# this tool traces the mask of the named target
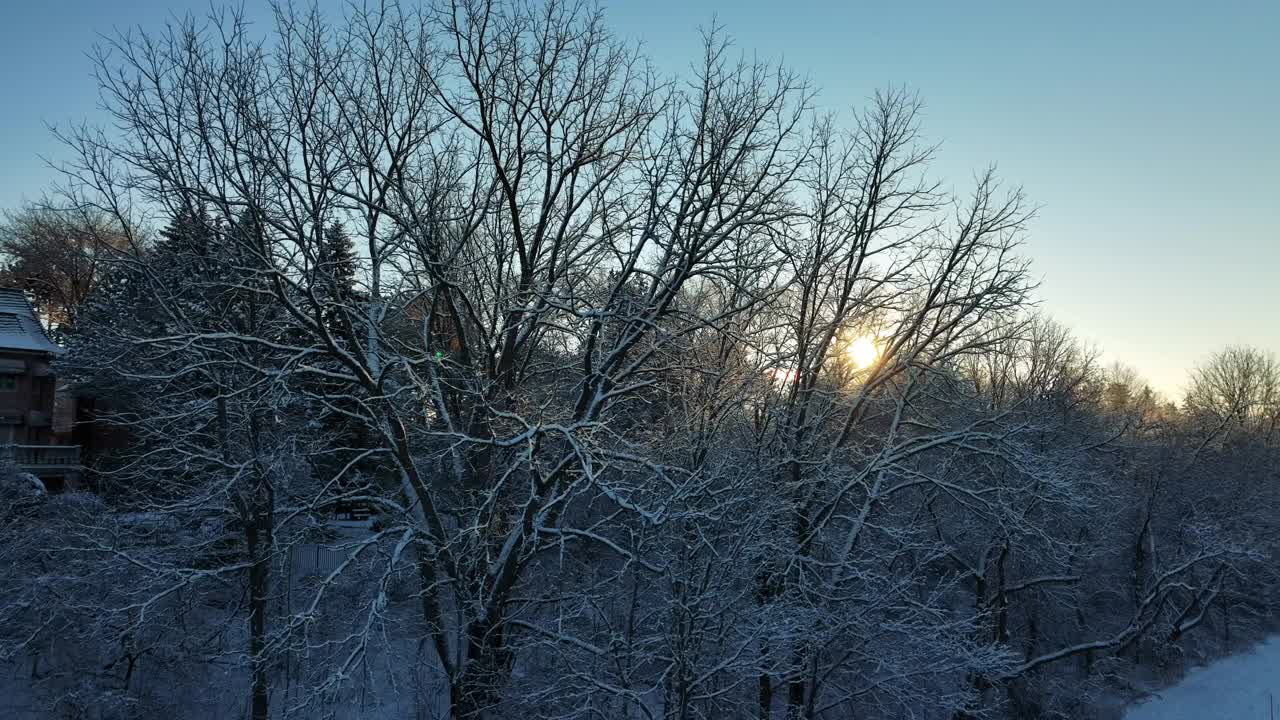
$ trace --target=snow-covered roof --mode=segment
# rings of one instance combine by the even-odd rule
[[[26,297],[21,290],[10,288],[0,288],[0,350],[13,350],[60,354],[64,351],[49,339]]]

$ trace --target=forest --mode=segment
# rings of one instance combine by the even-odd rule
[[[59,129],[68,156],[47,203],[13,212],[0,232],[5,281],[26,288],[66,351],[56,364],[60,384],[99,399],[100,423],[128,441],[94,459],[85,492],[45,493],[0,467],[0,689],[16,718],[269,718],[695,720],[1119,718],[1126,703],[1275,630],[1280,529],[1280,363],[1264,348],[1208,348],[1181,398],[1166,398],[1041,310],[1026,238],[1034,229],[1035,201],[992,169],[941,179],[921,96],[889,86],[847,113],[826,113],[802,72],[760,59],[712,26],[682,74],[661,73],[643,47],[621,40],[599,8],[569,0],[354,4],[338,17],[281,4],[267,29],[230,10],[108,36],[92,54],[106,125]]]

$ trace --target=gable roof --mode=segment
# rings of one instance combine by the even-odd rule
[[[0,350],[14,350],[60,354],[64,351],[49,339],[26,297],[21,290],[13,288],[0,288]]]

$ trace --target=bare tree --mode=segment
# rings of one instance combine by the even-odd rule
[[[112,216],[95,210],[41,206],[33,206],[8,215],[0,230],[0,262],[4,262],[0,275],[5,284],[22,288],[31,294],[39,310],[54,328],[70,328],[76,312],[89,296],[108,265],[112,252],[128,251],[127,239]]]
[[[1203,423],[1206,443],[1234,435],[1238,432],[1259,432],[1269,441],[1274,438],[1280,418],[1280,365],[1272,354],[1253,348],[1236,346],[1227,348],[1215,354],[1194,372],[1184,400],[1185,409]]]

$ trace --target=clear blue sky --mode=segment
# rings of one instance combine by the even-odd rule
[[[927,104],[925,132],[944,143],[936,169],[957,188],[966,185],[973,170],[995,162],[1004,177],[1021,184],[1041,208],[1028,248],[1042,281],[1044,308],[1113,358],[1135,366],[1159,389],[1176,397],[1189,367],[1214,349],[1233,342],[1280,348],[1280,0],[1053,2],[883,2],[614,0],[606,8],[615,31],[644,41],[665,67],[677,71],[696,53],[697,28],[716,16],[742,48],[785,60],[822,87],[821,103],[833,109],[847,108],[888,83],[918,89]],[[0,14],[0,209],[37,197],[52,178],[39,156],[60,156],[44,124],[100,119],[86,52],[98,34],[129,25],[157,26],[174,13],[206,11],[209,3],[186,0],[6,2]],[[250,16],[266,17],[265,0],[245,0]]]

